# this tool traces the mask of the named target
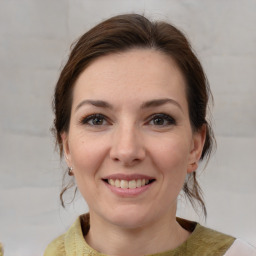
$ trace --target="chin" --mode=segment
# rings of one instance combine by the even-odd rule
[[[149,216],[148,212],[146,211],[144,212],[140,210],[142,209],[135,209],[138,207],[132,208],[134,207],[129,207],[129,209],[119,209],[109,213],[107,217],[105,212],[105,214],[104,215],[105,219],[112,224],[126,229],[134,229],[139,228],[147,224],[153,216]]]

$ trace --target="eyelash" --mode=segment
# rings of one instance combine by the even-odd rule
[[[104,121],[102,122],[106,121],[107,121],[107,120],[106,116],[105,116],[101,114],[93,114],[82,118],[80,121],[81,124],[93,126],[100,126],[104,124],[97,124],[93,123],[91,124],[88,122],[92,121],[92,122],[96,120],[96,119],[100,119]]]
[[[157,126],[165,126],[176,125],[176,121],[174,118],[167,114],[163,113],[157,113],[159,114],[154,114],[149,117],[147,124]],[[80,121],[81,124],[85,125],[96,126],[100,126],[105,125],[101,122],[108,122],[108,120],[106,116],[102,114],[93,114],[82,118]],[[151,124],[149,123],[156,121],[156,119],[159,119],[165,123],[157,124],[155,123]],[[91,121],[93,122],[98,120],[95,119],[100,119],[101,123],[99,124],[94,123],[90,123]]]
[[[147,123],[149,123],[157,119],[160,119],[166,123],[163,124],[153,124],[151,125],[160,126],[165,126],[176,125],[176,120],[174,118],[167,114],[163,113],[158,113],[160,114],[155,114],[151,116],[149,122]]]

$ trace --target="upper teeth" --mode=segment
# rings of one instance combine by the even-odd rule
[[[129,180],[131,181],[115,179],[108,179],[108,183],[113,186],[125,189],[132,189],[137,188],[143,186],[144,186],[149,183],[149,180],[147,179]]]

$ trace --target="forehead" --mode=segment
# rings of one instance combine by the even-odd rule
[[[74,101],[83,100],[83,97],[87,97],[99,99],[99,97],[113,99],[117,98],[117,94],[120,100],[135,99],[141,97],[146,98],[162,98],[167,96],[178,99],[186,105],[185,88],[185,80],[181,72],[173,59],[169,56],[159,51],[152,49],[133,49],[128,51],[119,53],[112,54],[98,58],[91,63],[80,75],[75,83],[74,92]]]

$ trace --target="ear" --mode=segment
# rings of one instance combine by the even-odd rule
[[[71,156],[69,146],[68,138],[68,134],[65,132],[64,131],[61,135],[63,148],[65,160],[68,166],[72,166]]]
[[[191,148],[188,165],[187,172],[190,173],[195,172],[198,166],[198,163],[200,159],[203,149],[205,141],[206,135],[206,127],[204,124],[201,129],[195,132],[194,133],[192,139]]]

